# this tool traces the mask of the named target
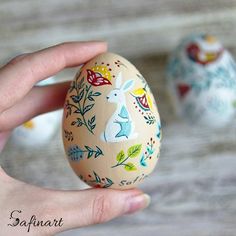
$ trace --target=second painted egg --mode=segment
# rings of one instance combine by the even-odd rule
[[[205,34],[200,34],[196,35],[191,35],[182,40],[179,45],[171,55],[167,70],[168,88],[177,112],[182,117],[194,125],[199,125],[212,128],[220,128],[230,124],[234,118],[236,111],[236,64],[231,55],[215,37]]]

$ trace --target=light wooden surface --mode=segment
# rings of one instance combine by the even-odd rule
[[[188,126],[176,118],[174,114],[166,93],[164,72],[166,61],[166,56],[160,56],[159,53],[168,52],[184,34],[193,31],[205,31],[214,32],[229,47],[235,50],[236,1],[183,0],[179,1],[172,0],[160,1],[151,0],[145,1],[124,0],[118,1],[82,1],[68,0],[32,1],[28,0],[18,1],[1,0],[0,9],[0,29],[1,37],[0,51],[0,61],[3,62],[13,55],[47,46],[61,41],[78,39],[83,40],[98,38],[107,39],[111,46],[111,51],[116,51],[128,57],[142,73],[149,83],[156,98],[162,119],[163,127],[163,142],[160,161],[154,172],[140,187],[152,196],[152,202],[150,207],[144,211],[132,216],[127,216],[102,225],[94,226],[60,234],[64,236],[80,235],[81,236],[124,235],[147,236],[151,235],[166,236],[236,236],[236,174],[235,170],[236,162],[236,121],[226,130],[216,132]],[[59,127],[51,143],[44,147],[35,147],[31,149],[23,149],[16,146],[10,141],[1,156],[0,163],[9,174],[24,181],[41,186],[57,189],[77,189],[83,186],[71,170],[66,160],[63,150]],[[59,78],[72,79],[75,72],[73,69],[60,74]]]
[[[121,0],[117,1],[113,0],[43,0],[39,1],[25,0],[0,0],[0,62],[16,54],[41,48],[64,41],[73,40],[87,40],[102,39],[108,41],[111,50],[120,53],[125,56],[138,56],[141,54],[149,54],[164,53],[170,51],[176,44],[180,38],[187,34],[194,32],[207,32],[212,33],[219,37],[227,47],[235,47],[236,29],[235,25],[236,21],[236,0],[144,0]]]

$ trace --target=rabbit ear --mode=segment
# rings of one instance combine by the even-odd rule
[[[127,81],[122,85],[121,89],[125,92],[129,90],[133,87],[134,83],[134,80],[129,80]]]
[[[118,76],[117,74],[116,83],[116,88],[118,88],[118,90],[121,86],[122,82],[122,72],[119,72]]]

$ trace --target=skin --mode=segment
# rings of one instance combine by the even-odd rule
[[[150,198],[138,189],[125,190],[99,189],[90,189],[78,191],[62,191],[42,188],[24,183],[11,177],[0,167],[0,233],[5,236],[12,235],[51,235],[66,230],[105,222],[125,214],[133,213],[146,207],[150,203]],[[53,85],[41,87],[33,87],[36,83],[59,72],[65,68],[77,66],[89,60],[95,56],[107,50],[107,45],[103,42],[72,42],[61,44],[35,52],[16,57],[0,69],[0,151],[2,150],[12,130],[19,125],[40,114],[55,110],[62,107],[69,86],[68,82],[60,83]],[[10,223],[14,223],[9,219],[11,212],[16,209],[22,210],[20,218],[29,220],[32,215],[36,215],[37,219],[44,220],[63,218],[63,227],[31,227],[30,231],[28,234],[25,227],[12,227],[6,226]]]

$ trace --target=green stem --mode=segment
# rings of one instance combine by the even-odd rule
[[[68,104],[68,105],[77,109],[81,109],[80,108],[73,104]]]
[[[121,165],[125,165],[126,167],[126,164],[123,164],[124,162],[128,160],[130,156],[129,156],[126,158],[121,162],[119,162],[115,165],[110,168],[114,168]]]
[[[88,93],[91,87],[91,85],[87,88],[89,89],[86,89],[85,97],[83,101],[82,108],[82,113],[84,111],[85,103],[86,102]],[[85,121],[84,112],[83,115],[82,115],[84,123],[88,130],[93,134],[94,134],[92,130],[88,125],[86,119]]]
[[[85,105],[85,104],[87,97],[88,91],[90,90],[91,86],[91,84],[86,91],[84,101],[83,99],[82,109],[81,106],[80,102],[78,103],[79,109],[82,113],[83,113]],[[88,125],[86,120],[84,116],[84,114],[81,114],[83,121],[83,123],[92,134],[94,134],[90,127]],[[78,97],[80,92],[80,91],[81,90],[76,88],[77,94]]]
[[[86,89],[85,97],[83,103],[83,107],[82,105],[83,110],[84,110],[86,99],[87,101],[87,96],[89,91],[91,87],[91,85],[89,85],[88,89]]]
[[[148,155],[143,159],[146,160],[151,156],[149,152]],[[152,151],[153,145],[152,143],[150,146]]]

